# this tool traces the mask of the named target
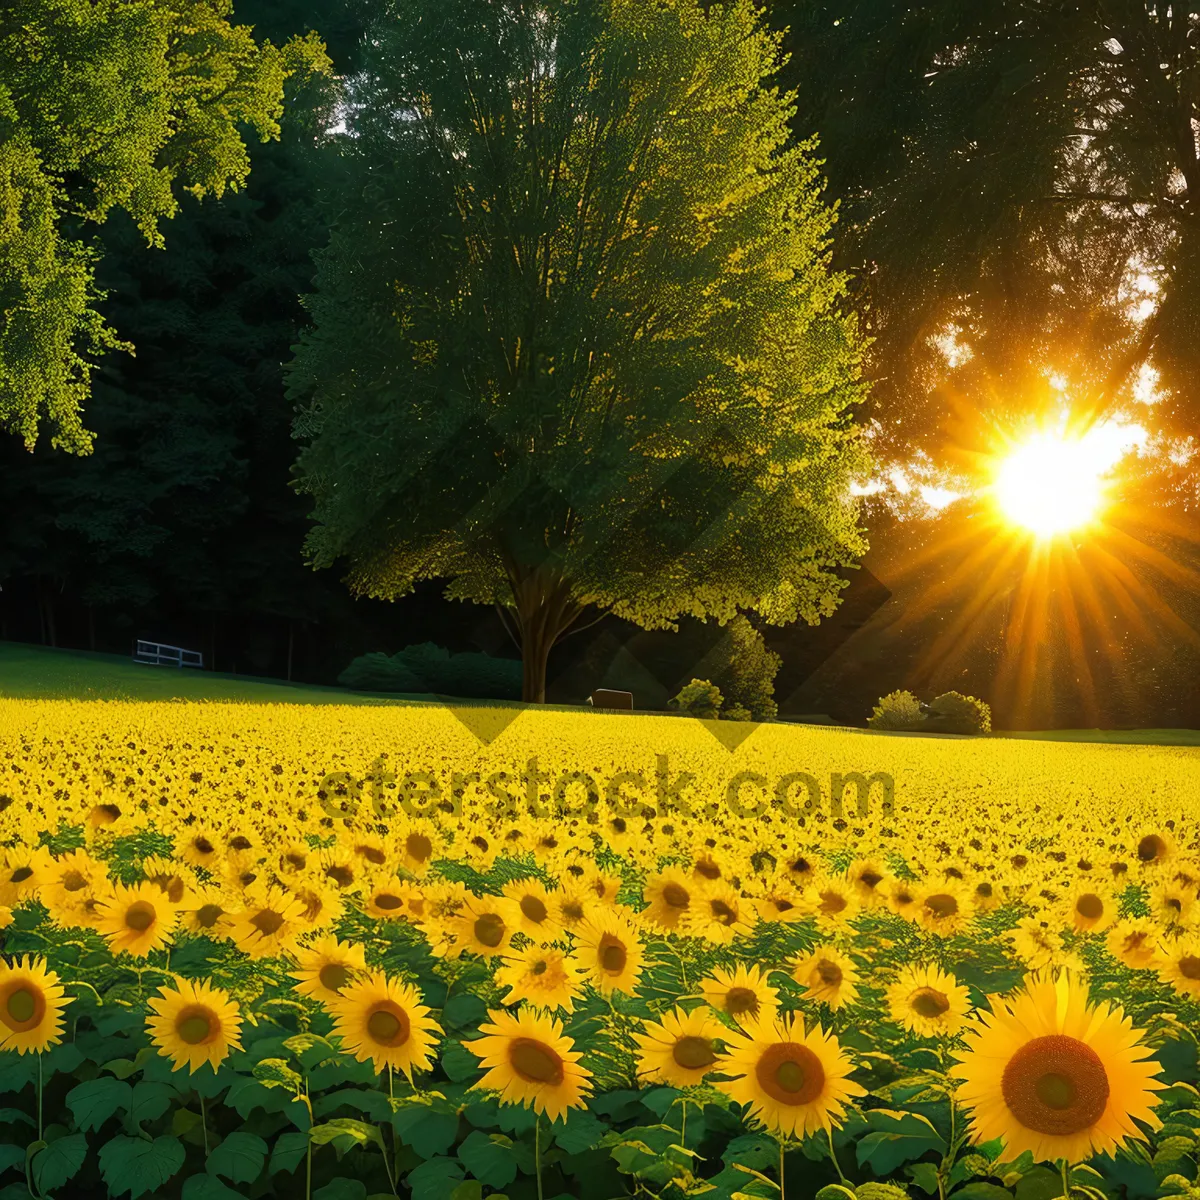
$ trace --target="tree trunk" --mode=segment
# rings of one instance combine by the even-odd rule
[[[509,571],[521,644],[523,672],[522,699],[528,703],[545,703],[547,664],[550,650],[585,609],[572,596],[570,583],[556,572],[543,568],[537,568],[528,571],[517,569]]]
[[[291,682],[293,671],[294,637],[294,621],[289,620],[288,625],[287,675],[287,680]]]

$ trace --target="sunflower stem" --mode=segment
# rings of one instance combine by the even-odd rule
[[[830,1156],[832,1162],[842,1184],[849,1187],[849,1183],[841,1168],[835,1149],[832,1134],[832,1128],[827,1126],[826,1130]]]
[[[39,1050],[37,1054],[38,1075],[37,1082],[37,1098],[38,1140],[43,1141],[43,1052]]]
[[[1069,1163],[1067,1159],[1060,1159],[1060,1166],[1063,1188],[1063,1196],[1068,1200],[1071,1195],[1071,1189]]]
[[[541,1157],[540,1118],[540,1113],[535,1116],[535,1164],[538,1200],[544,1200]]]
[[[785,1141],[781,1136],[778,1140],[779,1150],[779,1182],[780,1200],[785,1200],[786,1195],[785,1188]]]
[[[202,1124],[202,1128],[205,1156],[207,1160],[209,1153],[209,1146],[206,1119],[206,1108],[203,1093],[199,1094],[200,1112]]]

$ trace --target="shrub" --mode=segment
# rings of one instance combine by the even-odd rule
[[[720,689],[727,706],[734,706],[748,711],[750,717],[737,717],[732,719],[772,720],[777,714],[777,705],[774,698],[774,681],[782,661],[779,655],[768,649],[762,635],[744,615],[739,614],[728,623],[726,635],[706,658],[703,665],[708,676]]]
[[[974,697],[963,695],[955,690],[938,696],[927,708],[924,727],[932,731],[965,734],[991,733],[991,712],[988,704]]]
[[[921,705],[915,695],[907,691],[895,691],[882,697],[867,722],[870,728],[882,730],[912,730],[920,727],[924,719]]]
[[[498,699],[519,699],[522,693],[522,665],[518,660],[493,657],[487,654],[470,652],[454,654],[432,642],[409,646],[392,656],[377,652],[358,657],[337,677],[340,685],[357,690],[437,694],[467,698]]]
[[[717,686],[708,680],[692,679],[690,683],[684,686],[676,696],[668,702],[668,706],[688,715],[708,719],[715,719],[719,716],[723,701],[722,693]]]
[[[719,714],[721,719],[727,720],[748,721],[753,721],[755,718],[752,711],[742,705],[734,703],[725,707],[723,711]]]

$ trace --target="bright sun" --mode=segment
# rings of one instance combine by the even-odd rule
[[[1097,438],[1069,438],[1053,433],[1038,433],[1016,447],[1000,464],[994,484],[994,495],[1001,511],[1010,523],[1024,528],[1040,538],[1048,538],[1085,526],[1096,518],[1104,502],[1105,476],[1113,464],[1110,449]]]

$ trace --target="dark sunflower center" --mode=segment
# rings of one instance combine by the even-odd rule
[[[719,923],[728,926],[736,922],[738,913],[728,904],[724,900],[714,899],[710,902],[710,908],[713,919]]]
[[[386,861],[386,856],[382,850],[372,846],[358,847],[360,855],[368,861],[375,865],[383,865]]]
[[[698,874],[709,880],[715,880],[719,878],[721,874],[720,867],[710,859],[705,859],[695,863],[695,869]]]
[[[244,851],[251,848],[252,842],[244,836],[237,835],[230,840],[229,847],[236,851]]]
[[[199,853],[204,855],[208,855],[214,853],[214,847],[212,842],[207,838],[202,835],[194,839],[193,844],[194,849]]]
[[[938,918],[945,918],[956,914],[958,910],[958,902],[954,896],[943,893],[939,893],[927,897],[925,901],[925,909]]]
[[[33,876],[33,870],[28,865],[19,867],[12,871],[9,878],[11,883],[20,883],[24,882]]]
[[[869,889],[873,889],[882,881],[883,876],[871,870],[866,870],[860,876],[860,882]]]
[[[288,864],[297,870],[303,870],[307,864],[307,856],[297,852],[291,852],[285,856]]]
[[[64,874],[62,881],[62,885],[65,891],[73,892],[84,889],[87,885],[87,880],[83,874],[76,870],[70,870]]]
[[[547,919],[548,913],[546,905],[537,897],[533,895],[525,895],[520,901],[519,907],[522,913],[527,919],[536,924],[541,924]]]
[[[417,862],[425,862],[432,856],[433,846],[429,837],[419,833],[410,833],[406,839],[406,853]]]
[[[601,939],[598,956],[602,969],[608,973],[618,975],[625,969],[628,959],[628,953],[624,944],[609,934],[605,934]]]
[[[1077,913],[1086,920],[1096,920],[1104,915],[1104,904],[1100,897],[1090,893],[1082,895],[1077,899],[1076,906]]]
[[[703,1037],[688,1035],[677,1040],[672,1050],[672,1056],[676,1064],[688,1070],[699,1070],[712,1066],[716,1060],[711,1041]]]
[[[535,976],[540,976],[546,973],[548,969],[548,965],[545,960],[540,960],[532,967],[532,974]]]
[[[1200,957],[1192,956],[1184,956],[1179,961],[1178,965],[1180,973],[1186,978],[1192,980],[1200,980]]]
[[[197,1007],[189,1007],[182,1010],[177,1017],[175,1025],[176,1033],[182,1041],[189,1045],[199,1045],[205,1043],[213,1034],[216,1027],[215,1014],[206,1009]]]
[[[914,992],[910,999],[910,1006],[917,1015],[924,1018],[934,1019],[939,1017],[949,1010],[950,1004],[945,994],[932,988],[922,988]]]
[[[836,986],[842,983],[843,977],[843,972],[839,965],[829,960],[822,959],[816,969],[820,981],[827,986]]]
[[[847,906],[847,901],[841,894],[835,891],[821,892],[819,908],[822,913],[829,915],[834,915],[842,912]]]
[[[369,1015],[366,1028],[371,1039],[378,1044],[389,1047],[397,1047],[407,1042],[410,1034],[410,1023],[406,1014],[396,1006],[390,1005],[378,1008]]]
[[[665,885],[662,892],[663,901],[669,907],[677,909],[685,909],[689,906],[690,898],[687,890],[677,883],[672,882]]]
[[[516,1038],[509,1046],[509,1061],[512,1068],[526,1083],[543,1083],[558,1087],[564,1080],[564,1062],[550,1046],[531,1038]]]
[[[489,913],[477,918],[474,923],[474,937],[483,945],[494,948],[500,944],[504,936],[505,926],[501,917],[495,914]]]
[[[1110,1093],[1108,1076],[1099,1055],[1083,1041],[1060,1034],[1038,1037],[1022,1046],[1010,1059],[1002,1075],[1001,1088],[1005,1104],[1020,1123],[1035,1132],[1056,1136],[1068,1136],[1093,1126],[1104,1113]]]
[[[565,919],[570,922],[575,922],[582,921],[584,914],[582,905],[577,902],[570,901],[562,904],[560,911]]]
[[[125,922],[128,928],[138,932],[144,932],[152,926],[156,919],[156,911],[152,905],[145,901],[137,901],[126,911]]]
[[[757,1014],[759,1007],[759,998],[753,990],[745,987],[733,987],[727,992],[725,1000],[725,1008],[728,1013],[735,1016],[745,1013]]]
[[[1137,854],[1139,860],[1145,863],[1153,862],[1164,855],[1166,851],[1166,845],[1163,839],[1154,833],[1142,838],[1138,843]]]
[[[335,864],[326,868],[325,875],[340,888],[349,887],[354,881],[354,873],[348,866]]]
[[[257,913],[251,918],[250,923],[264,936],[274,935],[284,924],[284,916],[267,908]]]
[[[985,881],[978,884],[975,889],[976,895],[986,899],[991,899],[994,893],[993,887],[990,883]]]
[[[376,895],[374,903],[377,908],[389,911],[397,909],[402,907],[403,903],[401,898],[391,893],[383,892]]]
[[[36,1024],[41,1003],[41,996],[28,986],[18,986],[7,998],[5,1008],[8,1020],[4,1022],[13,1028]]]
[[[825,1073],[820,1061],[814,1052],[803,1045],[782,1041],[771,1046],[762,1054],[755,1068],[757,1082],[764,1092],[778,1103],[790,1106],[809,1104],[819,1097],[825,1085]]]
[[[215,904],[204,904],[195,912],[195,920],[198,927],[203,928],[212,928],[223,914],[222,906]]]
[[[345,986],[349,979],[349,972],[346,967],[340,964],[330,963],[321,968],[318,975],[319,982],[327,991],[338,992]]]

